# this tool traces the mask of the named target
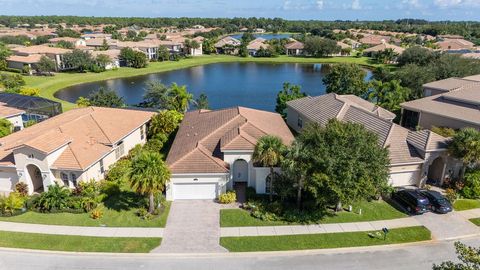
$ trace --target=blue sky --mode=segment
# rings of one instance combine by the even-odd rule
[[[480,20],[480,0],[259,0],[109,0],[0,0],[0,14],[5,15],[70,15],[93,16],[130,16],[153,17],[177,17],[181,16],[196,17],[280,17],[287,19],[351,20],[376,20],[406,18],[420,18],[430,20]]]

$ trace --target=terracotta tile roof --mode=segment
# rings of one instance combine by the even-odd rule
[[[247,49],[252,50],[259,50],[260,48],[267,49],[269,46],[269,44],[264,43],[264,41],[257,39],[252,41],[247,45]]]
[[[51,47],[43,45],[34,45],[36,46],[23,47],[15,48],[11,50],[16,54],[28,54],[26,55],[33,54],[63,54],[73,51],[69,49],[58,48],[56,47]]]
[[[215,48],[219,48],[224,46],[227,45],[238,46],[241,44],[240,40],[234,38],[229,36],[228,36],[226,37],[225,37],[216,42],[214,45]]]
[[[8,61],[21,63],[30,64],[38,63],[40,60],[42,56],[43,55],[37,54],[31,54],[27,56],[23,56],[13,55],[9,56],[6,60]]]
[[[110,57],[112,59],[119,59],[120,57],[120,53],[121,51],[117,49],[108,49],[110,50],[102,51],[92,51],[92,56],[97,57],[99,55],[106,55]]]
[[[378,52],[383,51],[387,49],[392,49],[395,53],[400,54],[402,54],[405,50],[404,48],[391,44],[385,43],[381,43],[383,44],[380,44],[370,48],[364,50],[364,52],[368,53],[369,52]]]
[[[223,156],[222,151],[231,150],[240,150],[253,151],[256,141],[261,137],[267,135],[275,135],[280,137],[285,144],[290,144],[294,137],[279,114],[241,107],[225,109],[212,111],[204,110],[188,112],[186,113],[167,158],[167,162],[173,174],[174,173],[225,173],[229,170],[228,165],[223,160]]]
[[[474,84],[475,82],[467,77],[465,78],[461,78],[451,77],[453,78],[449,78],[432,82],[424,84],[422,88],[429,88],[433,89],[447,92],[467,85]]]
[[[447,149],[448,145],[448,139],[437,134],[429,130],[421,130],[419,131],[409,131],[407,138],[408,142],[413,145],[417,148],[425,151],[442,150]]]
[[[440,47],[441,50],[454,50],[471,49],[474,47],[474,43],[471,42],[463,39],[444,39],[446,40],[435,43]]]
[[[75,44],[79,39],[80,38],[66,37],[55,37],[57,38],[52,38],[48,40],[53,43],[57,43],[61,41],[63,41],[70,42]]]
[[[1,102],[0,103],[0,118],[5,118],[13,116],[20,115],[25,113],[25,111],[14,107],[10,107],[8,104]]]
[[[294,40],[294,41],[287,44],[285,46],[286,49],[297,49],[299,50],[304,49],[304,44],[301,42]]]
[[[68,147],[52,165],[55,168],[66,168],[62,166],[66,166],[69,168],[86,169],[103,156],[113,150],[113,145],[149,120],[156,113],[138,110],[109,108],[89,107],[88,108],[74,109],[2,138],[0,138],[0,164],[5,165],[13,165],[13,160],[9,157],[14,149],[16,149],[27,146],[38,150],[45,153],[50,153],[67,145]]]
[[[415,148],[415,147],[408,142],[407,138],[410,131],[396,124],[392,124],[392,129],[390,133],[389,139],[386,145],[388,147],[390,160],[391,165],[408,164],[416,164],[423,163],[424,161]]]

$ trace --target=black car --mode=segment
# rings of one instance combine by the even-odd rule
[[[413,214],[422,214],[429,211],[429,207],[430,203],[427,197],[424,196],[419,192],[415,190],[405,189],[406,190],[401,190],[394,193],[391,197],[394,199],[410,213]]]
[[[444,214],[452,211],[452,207],[449,201],[440,193],[436,191],[428,190],[420,190],[422,191],[418,191],[424,196],[427,197],[430,203],[430,208],[432,212],[434,212]]]

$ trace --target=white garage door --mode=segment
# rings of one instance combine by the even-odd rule
[[[217,183],[196,183],[194,184],[173,184],[173,200],[198,199],[216,199],[216,193]]]
[[[419,182],[420,176],[420,172],[418,169],[417,171],[405,172],[391,173],[390,176],[390,183],[395,187],[402,186],[417,185]]]

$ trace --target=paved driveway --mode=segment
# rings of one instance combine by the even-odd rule
[[[224,248],[219,245],[220,231],[219,216],[220,208],[218,204],[212,201],[206,200],[179,200],[172,203],[169,215],[164,233],[161,246],[151,252],[172,253],[198,253],[227,252]]]
[[[451,212],[447,214],[437,214],[429,212],[415,217],[421,224],[429,229],[432,233],[433,238],[437,240],[451,239],[466,236],[478,234],[480,233],[480,228],[469,221],[458,212]]]

